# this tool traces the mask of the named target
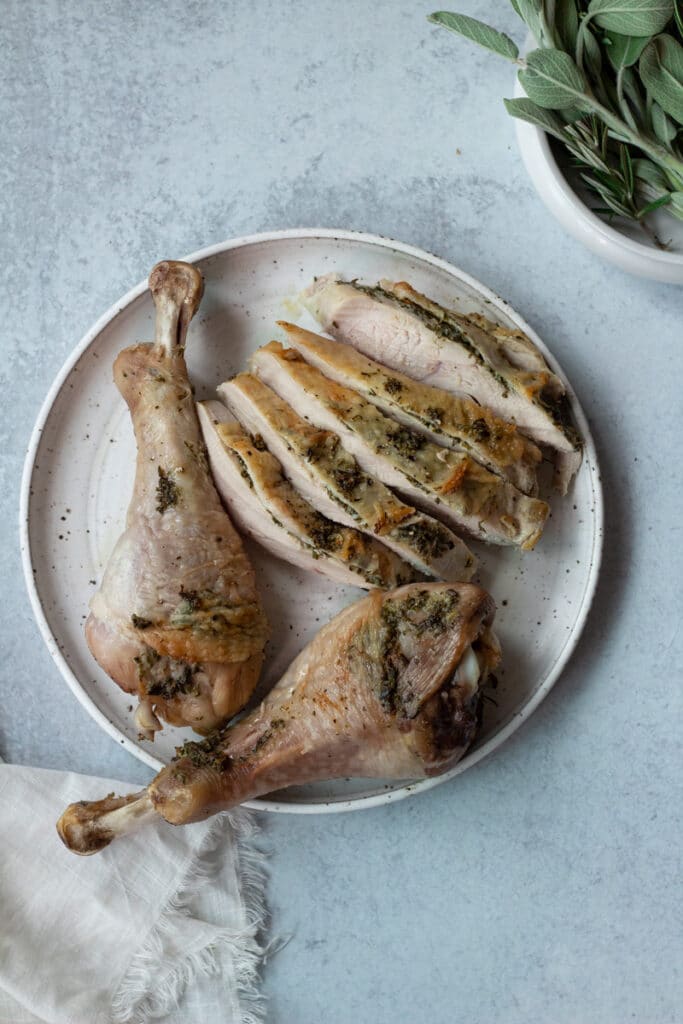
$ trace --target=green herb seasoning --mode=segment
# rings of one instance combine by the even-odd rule
[[[133,659],[137,666],[139,680],[144,681],[146,677],[154,666],[161,660],[161,655],[155,650],[149,646],[145,646],[144,651]]]
[[[193,677],[193,671],[197,668],[186,663],[178,662],[170,666],[169,674],[162,678],[148,684],[145,690],[149,696],[159,696],[165,699],[171,699],[181,694],[193,693],[198,696],[200,690]],[[173,658],[168,661],[173,662]]]
[[[268,728],[261,734],[249,752],[249,756],[257,754],[272,738],[275,732],[286,725],[286,720],[282,719],[272,719]],[[241,761],[247,760],[247,756],[243,756],[238,759]]]
[[[155,509],[162,514],[169,508],[177,505],[179,498],[179,490],[173,478],[172,473],[164,471],[159,465],[158,470],[158,481],[156,491],[157,504]]]
[[[133,625],[136,629],[143,630],[147,629],[153,625],[152,621],[146,618],[137,615],[132,613],[131,620]]]
[[[444,528],[437,522],[431,523],[424,521],[413,523],[400,524],[393,532],[402,540],[409,543],[426,561],[439,557],[447,551],[453,549],[453,542]]]
[[[339,488],[345,495],[349,495],[353,493],[363,481],[363,474],[359,466],[355,465],[347,468],[336,468],[332,470],[332,477]]]
[[[316,548],[328,552],[338,549],[341,543],[341,531],[339,525],[317,513],[310,528],[308,529],[308,533]]]
[[[469,427],[469,431],[474,438],[479,442],[483,443],[489,441],[491,436],[491,432],[484,418],[477,418]]]
[[[230,765],[231,757],[220,749],[220,745],[224,739],[223,730],[219,730],[205,740],[199,741],[187,741],[176,749],[174,762],[186,758],[197,768],[213,768],[218,771],[225,771]],[[179,780],[183,783],[187,780],[183,778]]]
[[[554,421],[561,429],[566,437],[578,451],[583,447],[583,442],[573,423],[568,398],[566,394],[550,397],[542,393],[534,398],[535,403],[546,409]]]
[[[415,638],[428,631],[436,635],[443,632],[456,621],[459,596],[456,590],[434,592],[426,588],[406,597],[388,598],[382,605],[378,621],[368,622],[352,641],[349,650],[349,662],[354,672],[356,664],[368,679],[381,705],[388,714],[406,715],[415,692],[407,685],[405,672],[415,647]],[[416,707],[410,714],[418,712]]]
[[[390,713],[395,713],[400,710],[401,705],[399,687],[401,673],[408,661],[400,649],[400,612],[397,606],[388,601],[381,607],[379,636],[372,638],[369,654],[375,656],[374,662],[376,667],[373,680],[378,699],[385,710]]]
[[[359,514],[353,506],[339,497],[340,496],[331,489],[332,488],[325,486],[325,492],[332,501],[345,511],[353,518],[358,521],[361,518]]]
[[[388,378],[384,383],[384,388],[387,393],[393,396],[400,394],[403,389],[403,385],[402,382],[395,378]]]
[[[390,443],[399,454],[408,459],[414,459],[415,455],[423,449],[427,441],[425,436],[407,427],[398,427],[391,432],[389,437]]]
[[[254,489],[254,483],[244,460],[241,456],[235,449],[231,449],[231,452],[237,462],[242,478],[246,481],[250,489]]]
[[[430,426],[440,427],[443,421],[444,413],[442,408],[432,406],[425,408],[424,413]]]
[[[185,614],[196,611],[203,605],[198,591],[194,590],[187,590],[181,585],[179,592],[181,599],[181,604],[178,608],[178,613]]]
[[[170,699],[182,694],[193,693],[199,695],[199,687],[194,678],[194,674],[201,669],[199,665],[189,663],[160,654],[147,645],[142,653],[135,658],[141,689],[146,695]]]
[[[192,457],[204,472],[208,472],[209,468],[207,453],[204,444],[196,445],[186,440],[185,439],[184,445]]]

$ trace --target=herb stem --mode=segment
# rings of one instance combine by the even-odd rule
[[[597,101],[593,101],[595,112],[599,114],[604,123],[622,140],[627,141],[650,156],[663,166],[672,171],[679,180],[679,187],[683,187],[683,162],[675,157],[673,153],[668,152],[664,147],[644,137],[639,133],[632,130],[626,122],[614,115],[605,107]]]
[[[576,46],[576,63],[582,74],[584,73],[583,60],[584,42],[586,27],[591,19],[591,15],[587,14],[581,18],[577,35]]]
[[[617,72],[616,87],[618,104],[625,120],[633,131],[637,131],[638,129],[635,119],[632,114],[627,100],[624,93],[624,86],[623,82],[625,67],[621,66]]]

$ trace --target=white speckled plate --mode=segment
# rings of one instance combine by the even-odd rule
[[[135,447],[127,410],[112,382],[111,365],[121,347],[153,337],[153,305],[145,283],[139,284],[100,319],[78,345],[53,384],[36,423],[25,466],[21,514],[23,564],[34,611],[46,643],[65,680],[96,721],[123,746],[154,769],[166,764],[190,731],[166,727],[153,744],[138,740],[128,697],[105,676],[88,652],[82,629],[91,596],[122,526],[132,487]],[[498,604],[496,627],[504,650],[504,665],[494,703],[486,702],[483,729],[475,746],[453,770],[439,778],[413,783],[349,780],[292,788],[252,804],[262,810],[301,812],[348,810],[394,800],[447,781],[495,749],[531,714],[555,682],[575,646],[589,610],[598,575],[602,540],[602,496],[594,447],[583,412],[569,387],[574,416],[587,444],[584,462],[567,499],[553,499],[552,517],[537,550],[526,555],[514,550],[479,546],[480,582],[492,592]],[[273,336],[275,319],[299,315],[291,299],[314,275],[332,271],[374,282],[383,277],[410,280],[415,287],[444,303],[479,312],[526,331],[541,346],[554,370],[565,378],[553,357],[519,316],[490,291],[452,265],[410,246],[366,234],[321,229],[287,231],[232,240],[188,257],[200,266],[206,280],[205,298],[188,336],[188,364],[199,398],[210,396],[216,384],[242,368],[250,352]],[[250,546],[273,631],[261,692],[274,683],[297,652],[335,612],[362,594],[293,568]]]

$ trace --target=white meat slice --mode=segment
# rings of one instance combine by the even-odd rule
[[[402,373],[389,369],[350,346],[313,333],[287,322],[279,321],[290,343],[310,363],[334,381],[352,387],[371,403],[400,422],[422,433],[435,443],[467,452],[493,472],[507,479],[526,494],[536,495],[538,490],[537,470],[542,458],[541,449],[519,432],[515,425],[501,419],[475,401],[416,381]]]
[[[316,279],[300,296],[302,303],[334,338],[349,343],[367,355],[424,383],[473,398],[502,418],[514,422],[520,430],[539,444],[554,449],[559,457],[556,461],[556,485],[564,493],[572,476],[580,467],[582,443],[571,421],[564,385],[543,361],[544,368],[521,369],[519,354],[511,361],[504,345],[471,319],[439,306],[404,283],[384,282],[374,287],[339,280],[330,275]],[[526,364],[531,363],[527,343]],[[537,350],[536,363],[542,356]]]
[[[363,471],[353,457],[344,450],[336,433],[315,429],[254,375],[243,373],[218,387],[219,395],[250,434],[260,436],[281,464],[286,475],[302,496],[320,512],[334,521],[376,537],[425,575],[440,579],[457,580],[470,579],[476,567],[476,560],[465,544],[443,524],[407,505],[380,482]]]
[[[260,378],[313,424],[323,429],[335,431],[363,469],[407,496],[408,500],[478,539],[502,545],[517,545],[526,550],[532,549],[541,534],[548,512],[547,503],[524,495],[512,485],[489,471],[465,454],[433,444],[423,435],[392,420],[356,392],[332,381],[304,360],[296,350],[283,348],[278,342],[271,342],[252,355],[251,365]]]
[[[214,481],[229,512],[241,531],[251,537],[276,556],[309,571],[315,571],[342,584],[366,588],[392,588],[416,579],[416,570],[375,539],[326,518],[301,497],[284,476],[277,460],[263,445],[245,434],[237,421],[220,401],[199,402],[197,408]]]

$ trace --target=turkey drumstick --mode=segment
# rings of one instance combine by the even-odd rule
[[[240,721],[223,727],[202,742],[189,742],[179,748],[174,760],[141,793],[69,805],[57,825],[64,844],[79,854],[95,853],[115,838],[158,816],[175,825],[196,821],[247,800],[286,786],[345,776],[407,779],[438,775],[456,763],[472,741],[479,723],[482,684],[499,659],[499,647],[490,627],[495,607],[489,595],[475,584],[418,583],[387,592],[376,591],[338,614],[296,658],[282,678],[260,705]]]
[[[159,716],[174,725],[187,725],[204,735],[241,709],[255,688],[262,664],[267,627],[256,589],[254,574],[238,536],[223,507],[212,482],[184,358],[184,346],[188,325],[200,303],[204,284],[200,273],[189,264],[165,260],[154,267],[148,280],[156,307],[155,343],[141,343],[121,351],[114,364],[114,379],[131,412],[138,450],[134,488],[124,531],[109,561],[99,590],[93,598],[85,630],[89,648],[100,665],[124,690],[140,698],[135,722],[148,739],[161,727]]]

